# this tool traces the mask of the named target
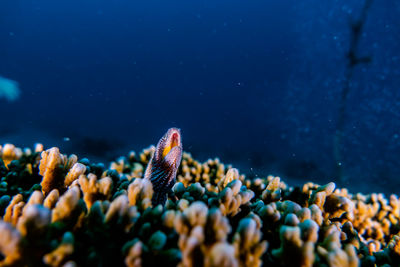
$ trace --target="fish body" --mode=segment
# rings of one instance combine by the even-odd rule
[[[182,157],[182,143],[180,130],[176,128],[170,128],[164,136],[160,139],[148,164],[145,173],[144,178],[150,180],[153,186],[153,192],[152,202],[153,206],[164,205],[167,199],[167,194],[172,188],[176,181],[176,176]]]

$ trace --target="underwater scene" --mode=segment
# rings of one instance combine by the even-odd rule
[[[1,0],[0,5],[0,249],[0,266],[64,266],[174,266],[189,267],[290,266],[313,267],[400,266],[400,0],[286,0],[203,0],[199,1],[165,0],[68,0]]]

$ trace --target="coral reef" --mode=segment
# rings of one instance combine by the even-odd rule
[[[144,178],[146,166],[152,161],[154,149],[147,149],[137,154],[133,152],[112,162],[109,168],[72,155],[68,156],[61,153],[57,147],[44,150],[40,144],[33,149],[21,149],[6,143],[0,149],[0,266],[154,266],[158,264],[165,266],[347,266],[400,266],[400,199],[394,194],[388,198],[381,194],[351,194],[345,189],[336,188],[335,184],[320,185],[308,183],[299,187],[288,186],[278,177],[271,176],[248,179],[237,170],[214,159],[201,163],[192,158],[190,154],[183,153],[181,166],[177,169],[176,182],[170,191],[165,191],[166,197],[165,206],[152,201],[156,189],[150,179]]]

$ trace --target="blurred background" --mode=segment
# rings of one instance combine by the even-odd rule
[[[19,99],[0,98],[0,144],[9,142],[24,147],[41,141],[46,147],[59,146],[63,153],[72,153],[106,163],[131,150],[137,151],[156,143],[169,127],[179,127],[182,131],[184,149],[200,160],[217,157],[226,163],[231,163],[249,176],[279,175],[291,185],[312,181],[323,184],[331,180],[354,191],[397,193],[400,183],[400,53],[400,2],[391,0],[372,1],[363,20],[356,53],[371,60],[349,66],[349,51],[365,1],[348,0],[322,1],[318,0],[288,1],[253,0],[205,0],[201,1],[129,0],[70,0],[66,1],[2,0],[0,11],[0,75],[17,82],[20,89]],[[344,120],[340,130],[340,163],[334,155],[334,138],[338,128],[338,116]],[[341,96],[346,82],[350,89],[343,103]],[[346,111],[340,116],[339,108],[344,103]],[[339,178],[336,170],[339,162],[342,173]],[[352,73],[350,81],[346,75],[350,69]]]

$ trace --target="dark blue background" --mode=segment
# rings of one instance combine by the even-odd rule
[[[21,146],[32,146],[34,142],[41,142],[48,146],[60,146],[65,153],[74,153],[97,160],[107,161],[132,149],[138,150],[155,143],[168,128],[173,126],[182,128],[184,148],[198,158],[220,157],[223,162],[232,163],[249,175],[279,174],[285,179],[311,180],[320,183],[338,180],[334,176],[332,144],[349,41],[350,23],[360,12],[363,1],[344,1],[296,0],[280,1],[258,0],[209,0],[197,1],[75,0],[63,1],[3,0],[0,5],[0,75],[18,81],[23,92],[18,102],[8,103],[1,99],[0,143],[11,142]],[[398,193],[400,169],[399,159],[400,153],[400,2],[391,0],[374,1],[367,19],[358,52],[374,58],[370,64],[357,67],[349,96],[345,123],[344,152],[344,168],[348,183],[340,184],[359,191],[378,191]]]

